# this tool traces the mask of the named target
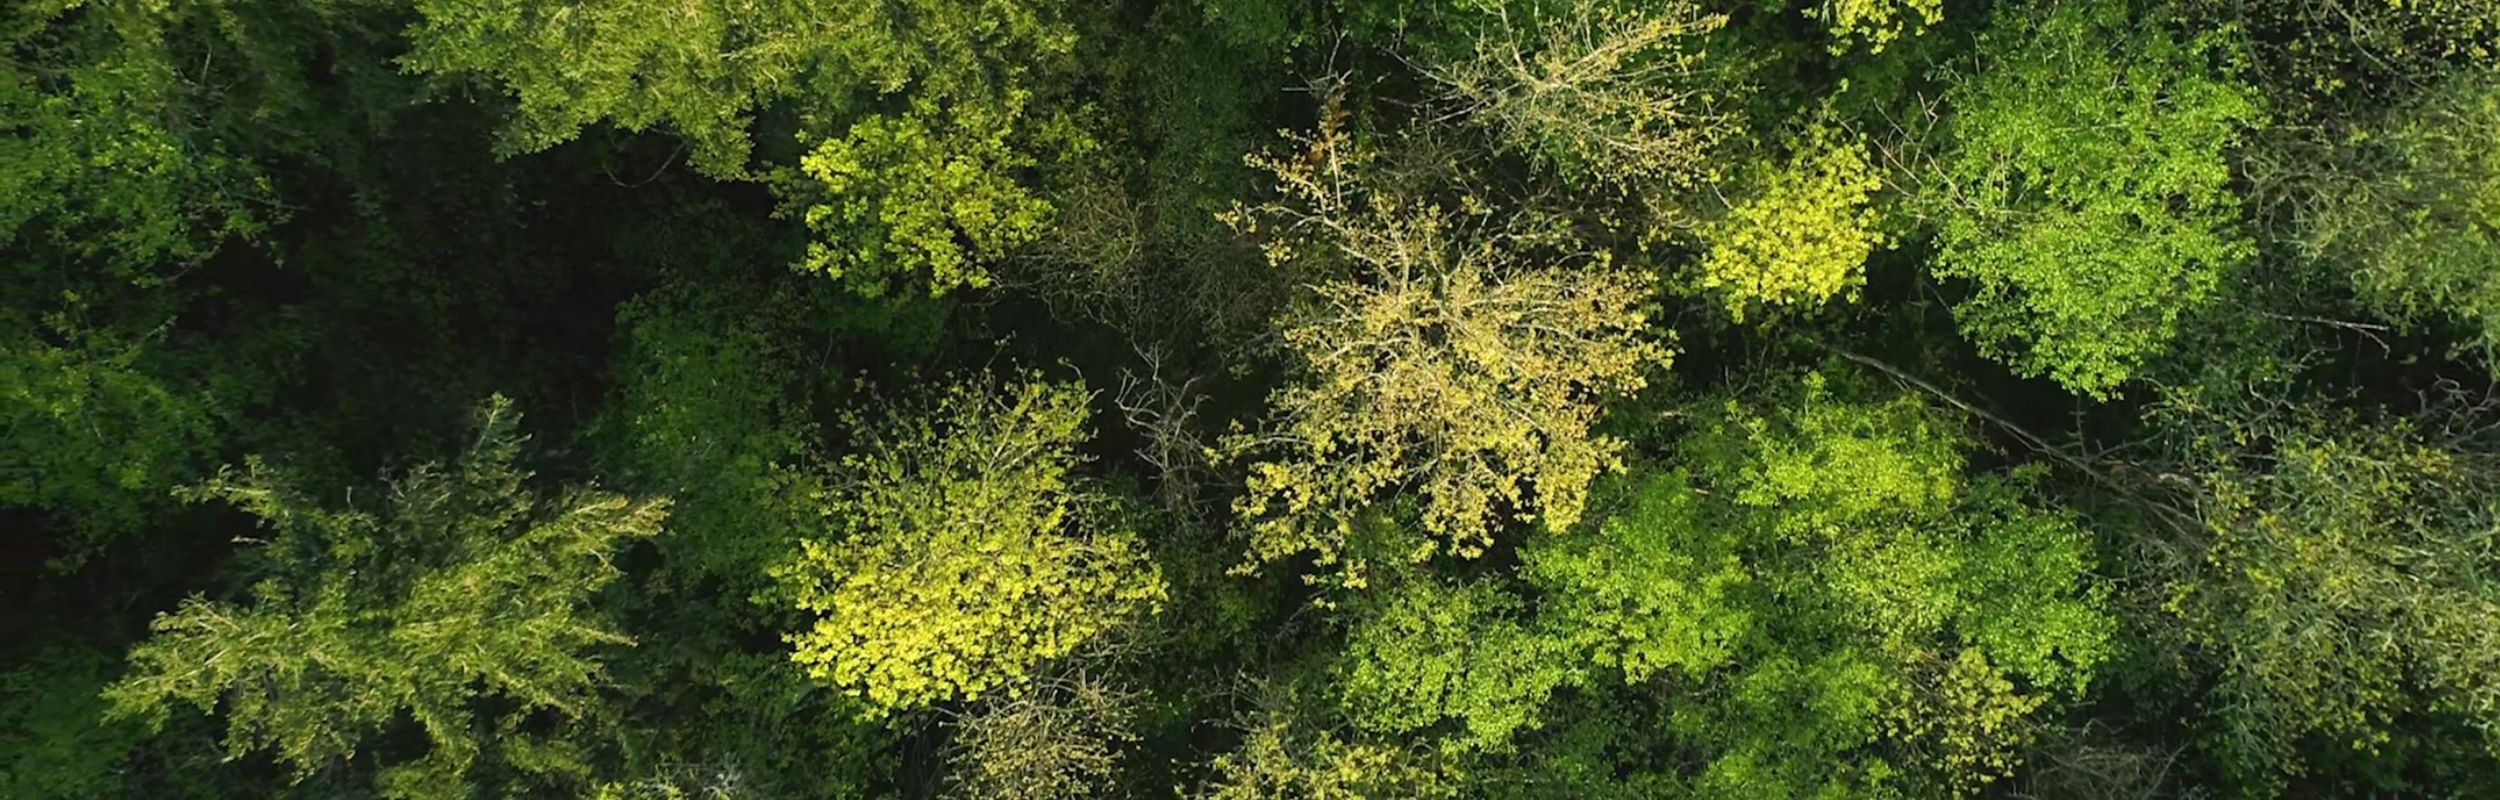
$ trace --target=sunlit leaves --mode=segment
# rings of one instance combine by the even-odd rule
[[[1577,523],[1591,479],[1615,466],[1621,443],[1593,431],[1603,400],[1637,391],[1669,352],[1647,333],[1646,282],[1598,254],[1574,252],[1568,241],[1478,206],[1453,209],[1365,183],[1359,144],[1324,126],[1305,157],[1258,160],[1278,176],[1282,197],[1236,217],[1247,231],[1275,230],[1267,251],[1279,270],[1322,277],[1282,323],[1295,377],[1270,395],[1273,418],[1266,430],[1227,437],[1222,448],[1234,459],[1252,462],[1237,512],[1249,523],[1253,565],[1308,552],[1333,566],[1354,510],[1393,491],[1412,491],[1420,498],[1420,525],[1443,546],[1462,555],[1480,554],[1508,520],[1535,520],[1552,532]],[[1346,567],[1359,582],[1360,564]]]
[[[799,267],[842,280],[862,294],[880,295],[896,277],[926,274],[927,292],[934,297],[959,286],[986,287],[991,277],[979,265],[1040,236],[1052,207],[1016,181],[1016,174],[1034,162],[1008,143],[1017,123],[1018,102],[1003,108],[945,114],[926,101],[907,114],[869,116],[852,125],[843,137],[827,139],[801,160],[801,168],[810,182],[797,194],[812,198],[801,216],[815,237]]]
[[[2229,190],[2225,152],[2262,114],[2252,92],[2221,71],[2230,54],[2218,36],[2173,34],[2161,20],[2132,20],[2115,4],[2068,4],[2038,15],[2002,8],[1971,74],[1948,94],[1955,142],[1930,201],[1941,215],[1934,274],[1970,282],[1974,294],[1955,308],[1965,333],[1983,351],[2027,375],[2046,375],[2078,393],[2106,396],[2167,348],[2185,318],[2214,297],[2223,274],[2251,255],[2251,244],[2236,230],[2239,202]]]
[[[1346,650],[1342,689],[1349,715],[1358,726],[1376,733],[1410,735],[1451,722],[1458,729],[1450,741],[1468,748],[1502,748],[1514,733],[1541,725],[1540,709],[1552,691],[1580,680],[1571,660],[1563,657],[1562,644],[1525,623],[1520,602],[1488,582],[1451,586],[1424,578],[1397,586],[1365,613],[1353,630]]]
[[[1881,185],[1862,144],[1840,140],[1838,134],[1817,126],[1795,143],[1795,151],[1782,163],[1759,165],[1750,177],[1754,192],[1737,201],[1724,218],[1708,222],[1699,233],[1709,247],[1700,263],[1696,288],[1719,297],[1735,320],[1788,310],[1810,310],[1835,297],[1850,294],[1863,282],[1862,265],[1874,251],[1890,242],[1876,227],[1876,215],[1869,201]]]
[[[1099,499],[1071,475],[1084,434],[1086,395],[1079,386],[1024,380],[998,391],[976,383],[952,384],[920,407],[865,431],[864,447],[842,465],[848,485],[827,500],[835,536],[804,541],[802,555],[774,570],[792,604],[811,615],[810,627],[789,636],[795,661],[812,675],[890,713],[1015,685],[1039,667],[1160,606],[1165,586],[1133,533],[1100,516]]]

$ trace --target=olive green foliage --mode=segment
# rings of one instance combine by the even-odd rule
[[[2353,131],[2339,156],[2344,163],[2314,190],[2319,200],[2299,220],[2303,249],[2331,269],[2348,270],[2362,298],[2392,317],[2408,320],[2454,319],[2477,332],[2477,343],[2487,351],[2500,347],[2500,248],[2500,148],[2491,145],[2500,138],[2500,69],[2465,74],[2409,103],[2383,124]]]
[[[130,653],[131,672],[104,692],[116,711],[160,726],[177,703],[223,717],[231,756],[269,750],[302,778],[353,759],[402,720],[415,723],[430,745],[421,757],[385,765],[374,788],[391,797],[459,797],[468,795],[466,776],[489,757],[522,774],[565,769],[561,742],[541,741],[527,723],[533,713],[579,718],[598,702],[601,648],[629,644],[588,607],[593,595],[618,574],[611,558],[622,543],[658,534],[668,505],[583,488],[541,498],[526,485],[531,475],[513,466],[522,442],[510,404],[498,397],[481,408],[474,442],[454,462],[420,464],[384,487],[378,507],[327,505],[304,496],[263,464],[225,473],[193,492],[198,499],[228,502],[262,520],[270,537],[250,553],[264,575],[240,603],[194,597],[152,623],[153,634]],[[502,710],[481,719],[482,700]]]
[[[1054,68],[1070,51],[1075,34],[1057,6],[1007,1],[977,3],[915,2],[835,7],[815,4],[653,0],[574,6],[495,0],[418,0],[406,69],[477,80],[514,98],[513,116],[498,148],[508,154],[539,151],[575,137],[586,126],[604,121],[634,131],[664,124],[688,141],[694,163],[710,174],[727,177],[747,174],[754,119],[773,102],[803,97],[816,99],[817,124],[836,124],[845,115],[865,111],[874,96],[905,91],[933,102],[992,103],[1033,73]]]
[[[99,694],[111,677],[112,659],[100,653],[60,647],[39,648],[22,666],[0,673],[0,794],[31,800],[67,800],[111,795],[118,787],[118,777],[131,750],[143,739],[141,726],[120,722],[99,724],[108,707]]]
[[[2313,115],[2328,127],[2342,127],[2355,109],[2383,106],[2388,101],[2441,82],[2451,72],[2472,72],[2472,65],[2487,64],[2500,50],[2500,7],[2485,0],[2278,0],[2229,17],[2250,29],[2247,41],[2255,61],[2252,72],[2276,108],[2290,114]]]
[[[1427,68],[1427,75],[1442,87],[1448,102],[1494,133],[1498,142],[1552,167],[1575,182],[1597,184],[1650,180],[1675,185],[1710,179],[1719,174],[1710,149],[1738,130],[1723,69],[1709,62],[1704,39],[1726,21],[1690,2],[1616,4],[1602,0],[1566,0],[1548,13],[1504,15],[1474,40],[1473,52]]]
[[[1132,532],[1106,526],[1100,499],[1072,473],[1084,435],[1086,394],[1080,386],[1025,379],[1001,391],[973,382],[951,385],[922,408],[865,431],[860,452],[843,461],[844,485],[826,505],[836,536],[806,540],[800,557],[774,569],[792,603],[813,620],[806,629],[790,635],[792,658],[812,676],[891,712],[1014,686],[1041,667],[1157,608],[1164,595],[1163,581]]]
[[[1336,565],[1351,513],[1388,491],[1409,488],[1423,498],[1421,524],[1436,540],[1460,555],[1480,554],[1507,519],[1536,520],[1553,532],[1577,522],[1589,481],[1614,466],[1621,443],[1592,430],[1602,401],[1638,390],[1668,351],[1645,334],[1643,283],[1599,253],[1578,252],[1572,239],[1541,228],[1527,215],[1505,218],[1473,201],[1455,209],[1367,182],[1372,157],[1333,120],[1303,141],[1305,155],[1257,160],[1277,176],[1280,198],[1234,217],[1246,232],[1275,231],[1266,252],[1278,269],[1322,277],[1280,324],[1296,377],[1269,396],[1275,419],[1270,429],[1227,437],[1222,448],[1235,460],[1255,460],[1235,511],[1250,523],[1253,565],[1312,552],[1322,565]],[[1342,564],[1345,580],[1359,586],[1365,564]]]
[[[1970,281],[1974,293],[1955,308],[1966,334],[1981,350],[2027,375],[2047,375],[2074,392],[2104,396],[2164,351],[2186,317],[2214,298],[2223,275],[2251,255],[2251,244],[2235,228],[2240,203],[2230,191],[2225,152],[2262,114],[2252,92],[2227,77],[2232,54],[2219,35],[2179,35],[2160,17],[2132,21],[2121,4],[2064,4],[2038,14],[2001,8],[1972,69],[1948,94],[1953,142],[1931,192],[1940,249],[1932,268],[1939,277]]]
[[[1744,182],[1756,188],[1734,204],[1725,217],[1705,225],[1700,236],[1708,244],[1696,282],[1698,289],[1719,296],[1734,319],[1787,309],[1809,310],[1835,297],[1851,295],[1863,281],[1862,265],[1874,251],[1889,244],[1889,238],[1876,228],[1877,214],[1870,202],[1881,183],[1862,144],[1838,140],[1840,135],[1818,126],[1799,139],[1785,163],[1756,165]]]
[[[2304,415],[2275,420],[2194,414],[2189,417],[2190,508],[2203,536],[2170,573],[2166,606],[2193,647],[2190,666],[2215,673],[2207,707],[2210,747],[2251,795],[2276,793],[2316,762],[2358,757],[2390,764],[2414,757],[2438,730],[2418,721],[2425,715],[2449,716],[2479,734],[2482,751],[2454,766],[2469,772],[2500,768],[2500,601],[2489,591],[2494,533],[2500,530],[2500,468],[2475,440],[2434,439],[2445,434],[2406,423]]]

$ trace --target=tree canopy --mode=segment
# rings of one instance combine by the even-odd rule
[[[0,798],[1311,798],[1315,799],[2487,797],[2500,776],[2500,32],[2494,0],[1764,0],[1108,0],[598,0],[22,0],[0,11],[0,609]]]

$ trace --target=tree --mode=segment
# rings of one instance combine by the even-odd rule
[[[1079,462],[1087,395],[1079,386],[1026,379],[998,393],[973,382],[950,385],[919,408],[863,432],[862,447],[842,464],[846,484],[827,505],[837,536],[803,541],[800,556],[773,569],[791,605],[811,616],[807,629],[789,635],[793,659],[815,678],[866,700],[877,714],[899,711],[1018,685],[1041,667],[1158,608],[1164,594],[1162,579],[1132,531],[1103,527],[1103,498],[1070,474]]]
[[[1507,10],[1473,42],[1473,52],[1426,66],[1425,74],[1441,87],[1446,102],[1493,133],[1501,146],[1524,154],[1575,181],[1603,185],[1655,181],[1680,187],[1718,174],[1709,157],[1712,147],[1739,130],[1722,75],[1708,68],[1702,38],[1726,24],[1724,15],[1706,14],[1693,3],[1619,4],[1598,0],[1571,0],[1552,13],[1513,22]]]
[[[1027,81],[1063,68],[1076,38],[1066,10],[1053,4],[998,0],[973,5],[921,2],[834,7],[808,4],[754,4],[723,0],[640,0],[589,7],[553,6],[508,0],[417,0],[405,69],[448,77],[474,79],[510,94],[517,106],[498,148],[504,154],[535,152],[572,138],[585,126],[604,121],[634,131],[664,124],[689,141],[696,166],[717,177],[746,176],[751,145],[748,130],[759,113],[778,101],[805,100],[805,119],[816,127],[835,126],[870,109],[876,96],[907,91],[930,102],[982,103],[1009,96]]]
[[[1806,15],[1824,23],[1833,39],[1829,50],[1835,55],[1843,54],[1855,44],[1864,43],[1872,53],[1881,53],[1889,43],[1897,39],[1905,32],[1916,35],[1941,19],[1943,2],[1939,0],[1820,0],[1807,7]]]
[[[1202,800],[1262,800],[1266,798],[1296,798],[1300,800],[1369,800],[1373,798],[1457,798],[1461,776],[1427,751],[1349,737],[1332,726],[1316,722],[1291,687],[1266,686],[1260,693],[1258,708],[1234,720],[1242,735],[1239,746],[1212,759],[1208,781],[1193,795]]]
[[[1519,600],[1488,581],[1451,585],[1423,576],[1403,582],[1369,604],[1349,635],[1339,686],[1348,716],[1358,728],[1384,735],[1413,736],[1452,722],[1459,727],[1445,742],[1462,749],[1506,749],[1513,734],[1542,725],[1540,710],[1553,691],[1580,681],[1580,671],[1563,654],[1564,647],[1525,620]]]
[[[107,331],[84,330],[64,317],[54,320],[67,346],[55,346],[33,335],[0,344],[0,421],[10,435],[0,454],[0,505],[46,509],[60,515],[74,537],[69,562],[89,549],[144,528],[151,514],[167,506],[169,490],[204,473],[215,419],[205,402],[150,374],[163,358],[152,337],[127,342]]]
[[[0,121],[10,135],[0,142],[0,243],[38,257],[12,267],[102,272],[118,280],[157,282],[177,268],[203,260],[225,241],[257,235],[278,216],[268,179],[201,122],[219,110],[190,103],[195,91],[178,63],[194,45],[191,12],[225,9],[178,9],[142,4],[50,1],[15,4],[0,14]]]
[[[2221,74],[2234,56],[2216,34],[2180,38],[2165,19],[2130,20],[2120,4],[2065,4],[2038,16],[2005,9],[1983,40],[1975,72],[1949,90],[1952,145],[1926,195],[1937,224],[1939,251],[1931,268],[1937,277],[1970,281],[1974,292],[1954,309],[1965,333],[1984,352],[2028,376],[2047,375],[2074,392],[2104,397],[2165,349],[2184,319],[2214,297],[2222,275],[2252,254],[2252,245],[2235,228],[2240,203],[2227,187],[2231,175],[2224,157],[2243,129],[2264,119],[2253,92]]]
[[[1119,762],[1120,748],[1138,739],[1129,729],[1139,697],[1080,667],[1036,681],[1033,690],[1014,695],[994,695],[980,702],[973,712],[959,719],[948,753],[950,796],[1004,800],[1047,800],[1098,796],[1107,793]]]
[[[2488,774],[2500,755],[2500,603],[2488,590],[2493,535],[2500,527],[2500,466],[2492,463],[2489,431],[2468,406],[2441,405],[2414,419],[2374,418],[2256,401],[2244,406],[2194,403],[2182,396],[2162,410],[2169,461],[2141,465],[2154,474],[2172,476],[2188,525],[2174,531],[2176,552],[2155,562],[2182,663],[2208,687],[2197,697],[2206,754],[2237,789],[2250,796],[2276,794],[2292,779],[2400,790],[2404,774]]]
[[[1808,310],[1838,295],[1852,294],[1863,281],[1862,266],[1868,257],[1891,242],[1876,226],[1877,216],[1869,201],[1881,185],[1862,144],[1837,140],[1840,135],[1818,124],[1799,137],[1784,163],[1758,164],[1747,171],[1739,184],[1752,187],[1721,218],[1704,224],[1698,234],[1707,245],[1693,288],[1718,297],[1734,319],[1789,310]]]
[[[1336,565],[1351,514],[1388,491],[1411,489],[1421,497],[1420,523],[1442,546],[1467,557],[1483,552],[1506,518],[1538,519],[1549,532],[1566,529],[1578,520],[1588,482],[1614,465],[1620,442],[1592,431],[1603,400],[1636,391],[1669,356],[1646,335],[1645,284],[1598,252],[1575,251],[1568,235],[1541,228],[1529,214],[1497,219],[1478,200],[1457,210],[1367,181],[1368,155],[1332,121],[1303,141],[1305,156],[1257,160],[1277,176],[1280,198],[1234,217],[1246,232],[1275,231],[1266,251],[1277,268],[1314,277],[1310,293],[1279,324],[1296,375],[1268,397],[1273,421],[1265,431],[1231,435],[1219,446],[1235,461],[1256,459],[1235,511],[1249,523],[1253,566],[1311,552],[1322,565]],[[1348,582],[1360,583],[1363,564],[1343,566]]]
[[[412,722],[430,745],[420,758],[381,765],[375,787],[388,797],[463,797],[486,758],[522,777],[567,769],[566,745],[534,735],[533,714],[582,718],[598,700],[599,648],[629,643],[589,608],[592,597],[619,573],[611,561],[620,544],[659,534],[668,505],[579,487],[545,498],[525,486],[531,475],[514,467],[522,440],[511,404],[498,396],[480,408],[475,441],[450,464],[424,463],[388,483],[378,508],[324,505],[300,494],[286,478],[256,460],[191,492],[194,499],[227,501],[259,519],[272,536],[249,553],[260,576],[244,602],[191,598],[153,623],[153,635],[130,653],[131,672],[104,692],[117,713],[162,727],[171,706],[184,703],[226,718],[226,746],[233,757],[266,750],[293,767],[297,780],[346,763],[362,752],[392,753],[383,734]],[[481,705],[498,711],[480,720]]]
[[[1694,780],[1704,796],[1754,796],[1890,789],[1915,795],[1968,794],[2009,773],[2035,725],[2028,720],[2053,699],[2079,697],[2109,653],[2113,626],[2093,577],[2090,541],[2068,516],[2024,503],[2026,477],[1966,476],[1964,454],[1972,445],[1957,425],[1912,396],[1883,396],[1809,372],[1710,410],[1677,451],[1693,482],[1662,480],[1632,484],[1636,491],[1667,494],[1633,500],[1630,523],[1664,530],[1612,545],[1699,543],[1690,553],[1636,553],[1646,561],[1709,557],[1713,537],[1734,537],[1747,580],[1699,576],[1669,608],[1693,616],[1683,621],[1641,621],[1662,634],[1701,627],[1731,641],[1723,655],[1706,632],[1677,660],[1695,693],[1668,718],[1679,739],[1711,755]],[[1592,595],[1619,577],[1577,571],[1546,582],[1557,596]]]
[[[801,216],[817,237],[799,268],[840,279],[864,294],[879,295],[894,277],[928,272],[928,292],[935,297],[959,286],[984,287],[991,279],[978,263],[1002,258],[1011,248],[1038,238],[1053,207],[1018,183],[1016,173],[1034,162],[1007,141],[1023,108],[1020,93],[995,109],[970,106],[942,114],[934,101],[919,101],[910,114],[869,116],[853,124],[843,137],[826,139],[800,161],[809,183],[795,193],[812,198]]]
[[[1573,534],[1537,539],[1522,550],[1522,576],[1539,589],[1537,624],[1599,666],[1619,671],[1625,683],[1639,683],[1667,671],[1670,677],[1702,676],[1729,662],[1754,622],[1743,596],[1753,576],[1739,556],[1736,530],[1709,523],[1707,505],[1680,474],[1654,471],[1614,479],[1597,493],[1599,516]]]
[[[2500,158],[2489,145],[2500,132],[2500,69],[2467,69],[2373,125],[2353,130],[2323,156],[2329,167],[2313,184],[2292,189],[2303,196],[2292,210],[2297,251],[2328,269],[2347,273],[2362,300],[2389,317],[2411,321],[2452,319],[2466,327],[2484,352],[2500,351],[2500,275],[2490,267],[2500,263]]]

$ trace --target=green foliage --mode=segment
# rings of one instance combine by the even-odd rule
[[[2162,18],[2130,20],[2121,4],[2066,4],[2036,16],[2006,9],[1983,39],[1976,71],[1949,91],[1953,144],[1928,192],[1938,222],[1936,276],[1971,281],[1975,293],[1955,308],[1966,334],[1983,352],[2030,376],[2047,375],[2075,392],[2104,397],[2167,348],[2185,318],[2214,298],[2221,276],[2251,255],[2251,244],[2234,229],[2239,213],[2224,155],[2246,127],[2264,120],[2251,91],[2226,77],[2232,53],[2214,34],[2182,39]]]
[[[2021,503],[2020,481],[1963,477],[1966,435],[1916,398],[1862,399],[1862,390],[1832,388],[1817,372],[1719,409],[1704,421],[1682,449],[1696,482],[1651,481],[1640,488],[1670,497],[1636,500],[1635,509],[1708,502],[1716,513],[1643,515],[1667,526],[1732,526],[1753,587],[1736,594],[1753,625],[1724,666],[1705,679],[1708,701],[1678,709],[1671,718],[1677,732],[1716,753],[1696,787],[1708,796],[1796,795],[1845,790],[1902,790],[1914,795],[1971,792],[2012,771],[2032,714],[2051,697],[2078,697],[2109,653],[2113,626],[2091,578],[2090,542],[2068,518]],[[1678,531],[1687,542],[1706,534]]]
[[[107,707],[99,693],[109,681],[114,664],[111,656],[83,649],[52,647],[40,649],[20,664],[0,674],[0,795],[28,800],[68,800],[112,795],[128,754],[144,737],[144,728],[126,723],[102,721]]]
[[[1409,798],[1416,800],[1458,797],[1461,781],[1428,755],[1382,743],[1349,739],[1334,731],[1312,726],[1291,711],[1272,709],[1244,721],[1244,737],[1238,747],[1213,759],[1210,782],[1194,795],[1201,800],[1266,800],[1273,797],[1300,800],[1373,800],[1377,798]]]
[[[206,257],[223,241],[261,233],[274,216],[267,179],[199,127],[201,115],[187,101],[195,88],[183,71],[185,14],[164,4],[38,0],[0,10],[0,132],[0,231],[0,244],[55,260],[10,265],[20,281],[44,267],[102,271],[127,280],[154,281]]]
[[[1012,247],[1034,240],[1048,220],[1051,206],[1018,184],[1014,175],[1033,161],[1008,144],[1022,101],[1016,96],[1002,109],[942,114],[932,101],[920,101],[910,114],[869,116],[853,124],[843,138],[827,139],[801,160],[801,170],[814,182],[805,193],[821,197],[802,212],[808,228],[817,235],[800,267],[842,280],[864,294],[879,294],[894,276],[927,273],[932,297],[959,286],[982,287],[991,280],[977,262],[998,259]]]
[[[581,488],[543,499],[524,487],[530,475],[514,467],[521,440],[509,402],[497,397],[481,408],[475,441],[455,462],[422,464],[387,485],[379,509],[319,505],[255,460],[242,472],[227,472],[192,493],[197,499],[228,501],[269,527],[271,537],[253,552],[263,574],[244,603],[191,598],[152,624],[153,635],[130,653],[131,672],[104,692],[117,713],[162,726],[171,705],[184,704],[224,717],[231,756],[266,750],[293,767],[298,780],[373,749],[384,732],[402,721],[413,722],[431,745],[421,758],[382,767],[375,788],[391,797],[458,797],[467,795],[466,779],[485,754],[522,773],[539,772],[561,744],[540,741],[524,723],[536,712],[579,718],[598,700],[599,648],[627,643],[587,608],[591,597],[618,574],[610,559],[620,543],[658,534],[667,505]],[[503,709],[481,720],[481,700]]]
[[[866,432],[859,453],[844,460],[845,487],[826,506],[839,535],[802,542],[803,554],[773,570],[793,605],[812,616],[808,629],[789,636],[795,661],[816,677],[888,713],[1015,686],[1040,667],[1158,608],[1165,593],[1161,577],[1130,531],[1102,528],[1101,497],[1080,485],[1070,471],[1078,463],[1087,396],[1080,386],[1027,379],[998,394],[976,383],[953,384],[922,408]]]
[[[1905,32],[1914,36],[1941,19],[1943,0],[1819,0],[1807,8],[1806,15],[1825,24],[1833,39],[1829,50],[1835,55],[1842,54],[1861,42],[1873,53],[1881,53],[1889,43],[1897,39]]]
[[[1719,296],[1733,318],[1741,322],[1751,313],[1809,309],[1842,294],[1854,295],[1863,278],[1861,267],[1872,253],[1891,242],[1876,228],[1877,216],[1869,201],[1881,185],[1862,144],[1835,140],[1839,134],[1817,125],[1799,139],[1786,163],[1757,165],[1742,182],[1754,189],[1734,204],[1725,218],[1708,222],[1699,233],[1709,247],[1700,264],[1696,289]]]
[[[1554,637],[1572,644],[1599,665],[1620,670],[1626,683],[1638,683],[1669,669],[1686,676],[1704,674],[1726,663],[1751,626],[1750,614],[1738,597],[1748,580],[1733,529],[1708,523],[1700,496],[1691,493],[1682,476],[1671,473],[1637,474],[1601,490],[1600,506],[1606,513],[1584,532],[1535,539],[1522,552],[1522,575],[1540,589],[1538,621]]]
[[[639,299],[620,312],[620,364],[627,365],[601,426],[617,440],[611,460],[622,477],[668,491],[674,498],[670,537],[661,543],[684,581],[710,576],[740,587],[761,581],[766,566],[789,553],[818,520],[815,498],[823,492],[822,479],[806,455],[815,433],[791,403],[793,357],[776,337],[789,334],[775,325],[780,308],[758,313],[747,294],[722,285],[707,290],[665,289]]]
[[[156,352],[147,341],[124,342],[108,333],[82,330],[57,317],[54,321],[68,346],[54,346],[32,336],[0,342],[0,428],[10,432],[0,452],[0,505],[48,509],[63,516],[83,549],[139,530],[167,506],[172,488],[197,477],[216,426],[203,402],[157,380],[140,363]]]
[[[2500,527],[2500,470],[2473,441],[2435,441],[2436,430],[2329,415],[2293,414],[2283,418],[2207,416],[2189,408],[2185,463],[2195,484],[2189,500],[2203,537],[2168,571],[2166,607],[2182,624],[2192,667],[2209,672],[2213,688],[2203,699],[2208,747],[2246,794],[2271,795],[2315,764],[2357,758],[2400,764],[2418,752],[2457,754],[2467,772],[2500,766],[2500,638],[2500,602],[2488,591],[2493,537]],[[2444,714],[2481,733],[2481,754],[2424,746],[2439,730],[2424,721]]]
[[[2455,319],[2476,333],[2476,343],[2487,352],[2500,349],[2500,253],[2500,156],[2491,145],[2500,134],[2500,70],[2468,71],[2411,104],[2380,125],[2354,131],[2329,177],[2313,190],[2317,198],[2298,222],[2303,252],[2339,271],[2347,271],[2363,299],[2389,316],[2409,320]]]
[[[0,797],[903,797],[1532,798],[2483,796],[2499,768],[2499,401],[2461,386],[2500,345],[2499,3],[2489,0],[2202,0],[1949,5],[1933,0],[1191,0],[881,0],[20,0],[0,16],[0,608]],[[466,448],[430,444],[494,391],[533,409],[527,453],[501,401]]]
[[[1001,0],[967,4],[931,0],[848,6],[727,0],[642,0],[586,6],[556,6],[511,0],[416,0],[419,21],[408,32],[413,49],[400,61],[408,70],[479,80],[512,96],[517,105],[498,152],[512,154],[539,151],[575,137],[585,126],[604,121],[632,131],[665,124],[690,142],[694,164],[715,177],[747,175],[750,145],[748,131],[758,114],[776,102],[805,100],[804,113],[821,126],[867,110],[875,96],[906,92],[927,102],[995,103],[1034,73],[1054,70],[1072,49],[1075,32],[1057,5]]]
[[[1519,601],[1487,582],[1452,586],[1424,578],[1399,584],[1367,609],[1350,634],[1341,688],[1348,716],[1358,728],[1381,734],[1411,736],[1447,722],[1459,723],[1460,731],[1448,742],[1464,748],[1506,748],[1513,734],[1542,725],[1539,709],[1554,690],[1581,680],[1564,655],[1562,643],[1547,637],[1523,620]]]

